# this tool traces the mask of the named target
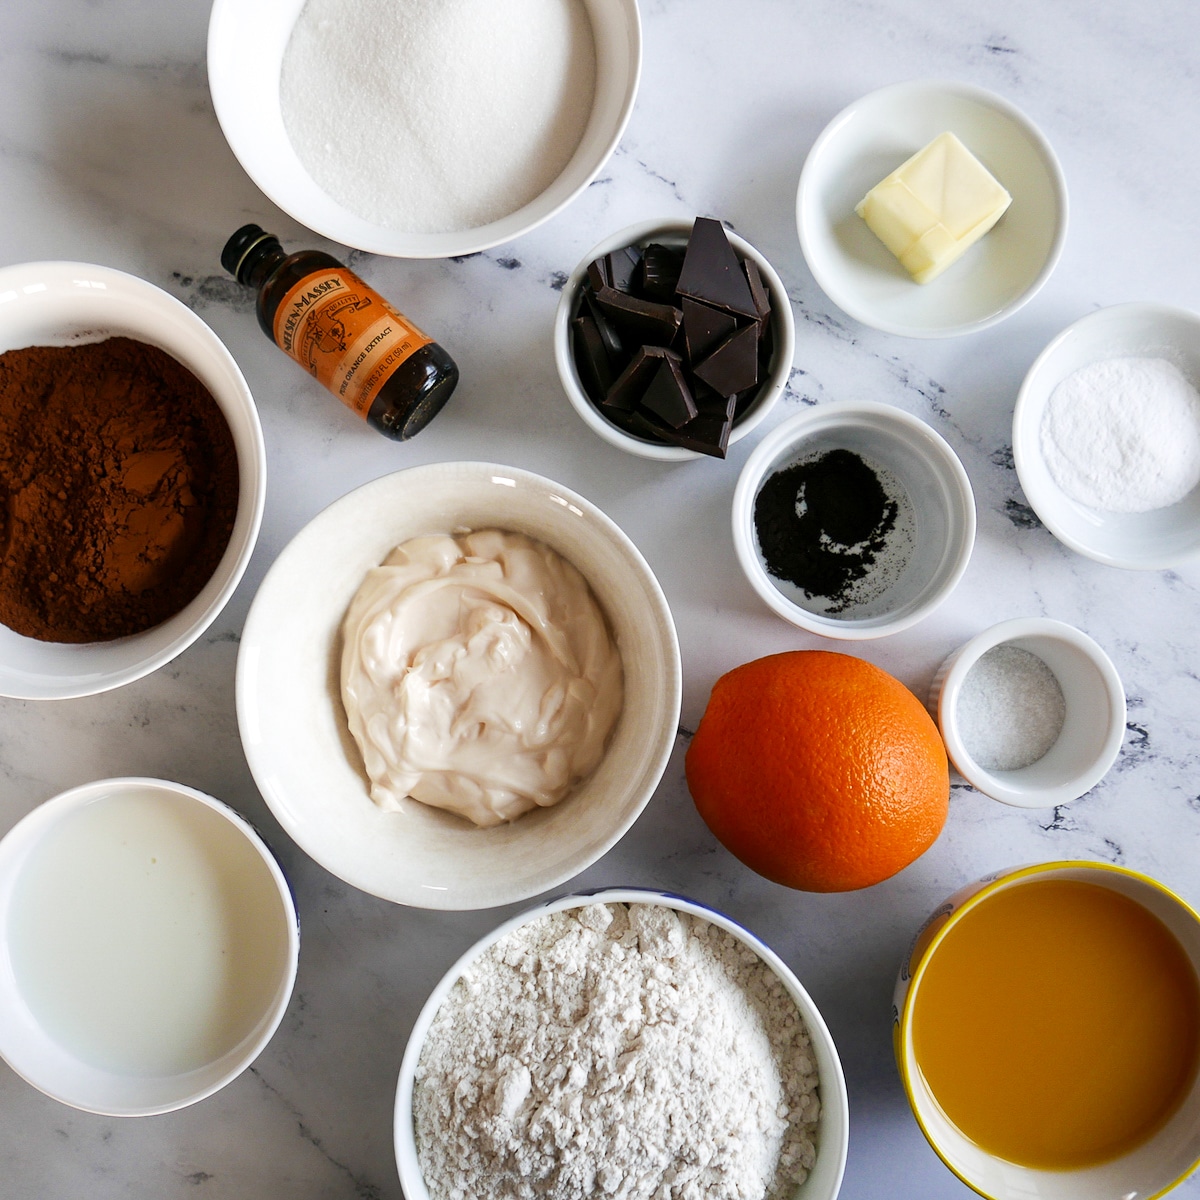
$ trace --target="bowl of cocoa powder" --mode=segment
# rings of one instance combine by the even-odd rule
[[[100,693],[142,677],[177,656],[212,623],[238,584],[257,538],[265,495],[265,452],[253,397],[231,355],[205,323],[173,297],[144,280],[110,268],[69,262],[42,262],[0,268],[0,695],[29,699],[67,698]]]

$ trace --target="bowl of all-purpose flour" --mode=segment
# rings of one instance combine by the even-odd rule
[[[614,150],[631,113],[640,76],[642,31],[635,0],[314,0],[215,0],[208,30],[208,73],[214,108],[230,146],[249,175],[269,198],[303,224],[336,241],[376,253],[415,258],[458,256],[510,241],[552,217],[588,185]]]
[[[1040,519],[1065,545],[1102,563],[1132,569],[1164,569],[1200,555],[1200,317],[1191,312],[1156,304],[1130,303],[1097,310],[1068,327],[1047,346],[1028,371],[1017,399],[1013,422],[1014,461],[1025,495]]]
[[[596,1196],[643,1200],[833,1200],[840,1188],[849,1140],[846,1088],[837,1052],[823,1019],[794,974],[767,946],[727,917],[685,898],[644,889],[611,889],[561,898],[511,919],[467,951],[435,988],[414,1025],[400,1072],[395,1113],[395,1144],[401,1184],[408,1200],[447,1200],[486,1196],[526,1200],[588,1200]]]

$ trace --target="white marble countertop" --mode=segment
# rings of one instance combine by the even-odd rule
[[[1195,201],[1200,185],[1193,119],[1200,108],[1200,10],[1190,0],[981,6],[965,0],[643,0],[646,69],[627,136],[597,182],[555,220],[520,241],[462,262],[406,262],[356,256],[356,268],[452,349],[464,379],[449,408],[414,443],[394,445],[356,421],[261,336],[247,294],[222,274],[217,257],[226,235],[248,219],[280,233],[289,249],[324,244],[267,203],[229,153],[211,109],[204,70],[207,0],[9,0],[0,9],[0,262],[77,258],[133,271],[184,299],[223,337],[245,372],[262,413],[270,468],[266,514],[254,559],[230,605],[201,641],[153,676],[102,697],[57,703],[0,702],[0,832],[57,791],[105,775],[158,775],[199,787],[249,814],[267,832],[295,885],[304,932],[299,979],[284,1025],[251,1070],[207,1102],[165,1117],[120,1121],[81,1114],[45,1098],[0,1065],[0,1197],[397,1200],[390,1124],[396,1075],[409,1028],[430,987],[453,960],[507,911],[454,914],[407,910],[356,892],[316,867],[275,826],[252,782],[239,743],[232,688],[239,633],[256,586],[282,545],[319,509],[357,484],[400,467],[449,458],[488,458],[555,477],[599,504],[632,536],[659,576],[678,623],[684,666],[683,729],[659,791],[627,837],[575,883],[661,885],[720,907],[764,937],[793,967],[826,1015],[846,1066],[853,1122],[844,1200],[888,1197],[939,1200],[969,1195],[929,1150],[908,1110],[891,1058],[889,1006],[894,974],[912,931],[944,895],[990,869],[1055,857],[1107,859],[1148,872],[1200,904],[1200,670],[1196,663],[1200,568],[1138,575],[1100,566],[1061,547],[1024,505],[1009,451],[1011,407],[1023,373],[1042,346],[1067,323],[1104,304],[1144,299],[1200,308]],[[857,894],[811,896],[763,882],[717,845],[694,811],[683,780],[683,749],[719,673],[764,653],[823,644],[776,619],[754,596],[735,562],[728,515],[737,472],[761,434],[743,440],[726,461],[665,467],[624,455],[587,431],[560,393],[549,334],[561,279],[595,241],[635,219],[721,215],[769,257],[787,283],[797,318],[796,372],[767,428],[806,405],[840,397],[888,401],[931,422],[961,455],[978,497],[979,539],[967,576],[941,611],[906,634],[847,648],[894,672],[921,695],[947,652],[993,621],[1049,614],[1084,628],[1113,656],[1129,696],[1128,736],[1116,768],[1089,796],[1055,811],[1008,809],[957,783],[945,832],[924,858],[892,880]],[[820,294],[799,253],[792,212],[799,169],[818,131],[851,99],[891,81],[925,76],[963,79],[1004,94],[1038,122],[1061,157],[1072,197],[1066,254],[1042,294],[1005,324],[974,336],[928,343],[880,335],[843,316]]]

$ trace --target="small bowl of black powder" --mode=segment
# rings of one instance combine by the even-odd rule
[[[876,638],[900,631],[924,618],[947,597],[965,570],[973,547],[976,520],[972,489],[960,461],[942,437],[920,419],[886,404],[840,402],[815,407],[778,426],[756,449],[741,472],[733,503],[733,534],[740,563],[752,586],[772,609],[791,623],[825,636],[847,639]]]

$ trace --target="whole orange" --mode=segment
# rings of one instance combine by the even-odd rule
[[[686,756],[686,776],[697,809],[718,840],[751,869],[774,881],[801,890],[828,892],[864,888],[890,877],[921,855],[941,833],[948,811],[949,783],[947,756],[935,724],[915,696],[895,678],[874,665],[849,655],[822,651],[796,651],[764,657],[735,668],[717,681]]]

